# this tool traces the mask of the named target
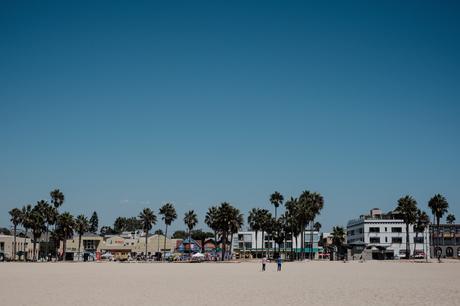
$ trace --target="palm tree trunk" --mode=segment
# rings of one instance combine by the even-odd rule
[[[46,242],[45,251],[45,255],[46,261],[48,261],[48,257],[49,249],[48,251],[49,245],[49,226],[47,223],[46,230],[46,239],[45,237]]]
[[[313,254],[313,232],[314,218],[311,223],[310,230],[310,259],[312,260],[314,259]]]
[[[16,235],[17,225],[14,225],[14,238],[13,253],[12,260],[15,261],[16,259],[17,250],[16,241]]]
[[[301,233],[301,255],[300,253],[301,260],[304,260],[305,258],[305,251],[304,247],[305,243],[305,236],[304,238],[305,230],[305,223],[302,224]]]
[[[63,247],[62,260],[65,261],[66,261],[66,240],[68,239],[64,238],[63,241]]]
[[[36,241],[35,236],[34,234],[33,247],[33,259],[31,260],[36,261]]]
[[[410,255],[410,249],[409,232],[409,223],[406,223],[406,259],[409,259]]]
[[[145,242],[145,262],[147,262],[147,253],[148,247],[147,249],[148,239],[148,231],[146,231]]]
[[[223,233],[222,238],[222,242],[221,257],[221,261],[224,261],[224,257],[226,249],[226,243],[227,237],[227,233]]]
[[[165,234],[164,243],[163,254],[162,259],[164,262],[165,258],[166,245],[166,241],[167,233],[168,226],[166,223],[165,230]]]
[[[81,239],[82,235],[80,234],[79,235],[78,251],[78,261],[80,261],[81,255]]]
[[[27,240],[28,229],[26,227],[25,234],[25,239],[23,244],[24,260],[25,261],[27,261],[27,254],[26,250]]]
[[[415,259],[416,254],[416,250],[417,240],[419,232],[417,230],[415,233],[414,248],[413,256]]]
[[[264,241],[265,235],[265,233],[262,229],[262,247],[261,254],[262,252],[262,257],[264,257],[264,253],[265,239]]]
[[[258,250],[257,245],[257,236],[258,232],[256,229],[255,234],[255,241],[254,239],[255,243],[255,255],[256,253],[255,258],[259,257],[257,255],[257,248]]]

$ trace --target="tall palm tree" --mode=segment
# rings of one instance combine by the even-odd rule
[[[320,213],[324,206],[324,199],[319,193],[313,192],[314,193],[309,193],[310,199],[310,205],[311,219],[311,223],[313,226],[313,228],[310,228],[310,259],[313,260],[314,256],[313,248],[314,244],[313,239],[313,232],[315,219]]]
[[[59,214],[58,215],[58,210],[54,206],[47,203],[44,207],[43,214],[46,223],[45,234],[46,243],[45,246],[45,257],[48,258],[49,252],[49,245],[50,241],[49,236],[49,226],[51,225],[55,225]]]
[[[262,254],[264,253],[265,243],[265,234],[266,232],[268,236],[271,232],[272,225],[272,221],[273,217],[269,211],[265,209],[261,209],[260,214],[260,222],[262,234]],[[266,252],[266,256],[269,256],[270,248],[270,241],[269,239],[268,245],[268,249]]]
[[[283,204],[284,198],[282,194],[281,194],[277,191],[274,192],[274,193],[270,195],[270,199],[269,199],[271,204],[275,207],[275,219],[277,219],[277,210],[279,206]]]
[[[222,243],[221,260],[222,261],[224,260],[226,251],[226,247],[228,240],[228,236],[238,231],[241,226],[243,222],[243,217],[239,210],[235,208],[230,204],[226,202],[223,202],[217,207],[216,212],[216,222],[219,234],[220,234]]]
[[[242,215],[239,210],[240,209],[234,208],[232,210],[232,216],[230,224],[230,242],[231,240],[230,247],[230,252],[232,255],[232,243],[234,234],[236,234],[241,228],[244,223],[243,213]]]
[[[145,261],[147,261],[148,247],[147,249],[148,239],[148,234],[152,227],[156,224],[157,218],[153,211],[149,208],[144,208],[142,212],[139,215],[139,219],[142,225],[142,228],[145,233]]]
[[[65,199],[64,194],[58,189],[56,189],[50,192],[51,202],[54,206],[55,208],[59,208],[64,202]]]
[[[259,208],[252,208],[248,215],[248,219],[247,220],[249,227],[250,230],[255,232],[255,252],[257,258],[257,239],[258,233],[261,229],[261,224],[260,215],[261,209]]]
[[[22,216],[21,210],[17,208],[13,208],[13,209],[9,211],[9,213],[11,217],[10,221],[12,222],[13,226],[14,243],[13,248],[13,253],[12,260],[16,260],[17,248],[16,240],[17,232],[17,227],[21,222],[21,214]]]
[[[440,220],[443,216],[448,210],[448,203],[445,197],[440,194],[435,194],[429,201],[428,206],[431,210],[434,218],[436,219],[437,237],[435,243],[433,240],[433,230],[431,234],[432,236],[432,241],[434,245],[435,255],[437,255],[436,252],[440,233],[439,232],[439,228]]]
[[[63,245],[62,260],[65,261],[66,259],[66,245],[67,239],[69,239],[73,236],[75,225],[75,220],[73,216],[68,212],[64,212],[63,214],[59,215],[59,216],[56,223],[56,237],[58,237],[63,240]]]
[[[197,216],[194,210],[187,211],[184,216],[184,222],[187,227],[189,236],[189,252],[191,253],[192,249],[191,248],[192,244],[191,239],[191,232],[198,222]],[[191,259],[191,254],[190,255],[190,261]]]
[[[32,211],[30,215],[30,226],[32,231],[33,239],[33,261],[37,261],[36,250],[36,246],[37,240],[39,240],[42,234],[45,230],[45,219],[42,213],[43,213],[43,202],[38,202],[36,206],[32,209]]]
[[[407,195],[398,200],[397,206],[395,210],[395,213],[399,214],[401,218],[404,222],[406,226],[406,259],[410,259],[410,250],[409,229],[410,225],[415,223],[416,221],[417,208],[417,204],[416,200],[412,197]]]
[[[304,191],[299,197],[297,204],[297,216],[301,225],[301,250],[302,248],[301,256],[301,260],[305,259],[305,229],[308,224],[314,221],[315,216],[323,206],[320,207],[322,198],[319,194],[308,191]],[[309,252],[312,253],[312,248]]]
[[[338,253],[340,251],[345,241],[345,236],[346,236],[344,228],[340,226],[334,226],[332,232],[332,243],[336,248]]]
[[[162,215],[162,220],[164,220],[165,226],[165,235],[163,253],[163,257],[162,255],[163,261],[165,257],[166,245],[166,241],[168,226],[172,224],[173,221],[177,218],[177,214],[175,209],[172,203],[167,203],[161,207],[159,211],[160,215]]]
[[[414,226],[415,237],[414,244],[414,250],[413,255],[415,258],[416,254],[416,249],[417,241],[419,233],[424,233],[427,226],[428,226],[429,222],[429,217],[425,212],[418,209],[416,214],[416,218]]]
[[[28,253],[26,249],[27,243],[27,238],[28,230],[30,229],[31,225],[31,221],[32,205],[28,204],[22,207],[21,216],[21,223],[25,231],[25,241],[23,244],[23,248],[24,260],[27,261]]]
[[[301,221],[298,216],[298,212],[299,208],[298,199],[291,197],[285,204],[286,208],[286,212],[287,220],[290,231],[292,235],[291,240],[291,257],[298,259],[298,252],[295,252],[296,256],[294,256],[294,247],[294,241],[297,249],[299,245],[298,242],[298,237],[302,231],[301,226]]]
[[[87,218],[83,215],[78,215],[76,219],[75,220],[75,230],[79,236],[78,249],[78,260],[80,260],[81,256],[81,243],[82,235],[89,230],[90,224]]]
[[[214,233],[214,238],[216,249],[218,245],[217,235],[219,228],[217,221],[218,221],[217,216],[218,210],[216,206],[213,206],[208,209],[208,210],[205,217],[205,223]]]

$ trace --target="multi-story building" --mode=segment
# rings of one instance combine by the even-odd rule
[[[406,253],[406,225],[402,219],[396,214],[392,212],[384,214],[377,207],[371,210],[369,215],[361,215],[358,219],[350,220],[347,225],[347,243],[350,250],[349,255],[353,259],[363,258],[366,259],[387,259],[404,258]],[[429,232],[428,228],[423,232],[417,233],[413,231],[413,226],[409,225],[409,244],[411,256],[420,257],[424,257],[429,251]]]
[[[431,246],[431,253],[434,256],[440,256],[444,258],[460,258],[460,224],[440,224],[438,229],[437,225],[432,225],[430,229],[432,241]]]
[[[17,259],[15,260],[24,259],[24,253],[28,254],[27,255],[27,259],[30,260],[34,257],[33,254],[33,240],[29,237],[20,237],[19,234],[16,238],[16,255],[14,255],[14,235],[6,235],[0,234],[0,250],[4,255],[6,259],[10,260]],[[40,243],[37,243],[35,253],[36,251],[36,257],[38,258],[40,250]]]
[[[320,236],[318,231],[314,231],[312,236],[310,231],[308,230],[304,232],[304,249],[301,248],[301,235],[299,235],[296,240],[295,237],[287,237],[284,243],[276,244],[272,236],[265,233],[263,235],[262,231],[258,231],[257,234],[253,231],[241,231],[234,235],[233,234],[232,247],[232,251],[239,256],[247,256],[249,255],[254,258],[261,258],[264,254],[268,254],[269,257],[273,257],[274,253],[279,251],[282,258],[290,258],[290,256],[295,256],[301,253],[302,251],[306,253],[306,258],[308,258],[313,251],[313,257],[318,258],[320,252],[322,252],[322,248],[318,246]],[[311,244],[311,237],[313,237],[313,250]]]

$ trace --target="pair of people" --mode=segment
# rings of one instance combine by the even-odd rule
[[[265,271],[266,269],[266,264],[270,261],[265,257],[263,257],[262,260],[262,271]],[[281,271],[282,264],[282,260],[281,257],[278,257],[277,260],[277,271]]]

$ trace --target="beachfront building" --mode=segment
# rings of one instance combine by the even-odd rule
[[[14,256],[14,235],[8,235],[0,234],[0,252],[4,254],[6,260],[10,260],[17,259],[15,260],[24,259],[24,253],[27,253],[27,259],[32,261],[33,257],[33,240],[29,237],[20,237],[19,234],[16,238],[16,256]],[[38,258],[40,250],[40,243],[36,243],[36,258]]]
[[[168,253],[173,252],[176,246],[174,241],[162,235],[154,234],[156,235],[150,235],[147,239],[147,255],[150,256],[155,255],[159,258],[163,252]],[[143,237],[138,237],[132,244],[132,249],[131,251],[133,256],[140,255],[144,255],[145,251],[145,236]],[[165,246],[165,239],[166,241],[166,249]]]
[[[71,239],[67,239],[66,244],[66,252],[65,256],[66,260],[74,260],[76,261],[81,260],[85,261],[90,260],[95,260],[97,256],[97,253],[100,253],[104,238],[96,234],[88,232],[82,235],[80,245],[80,254],[78,254],[79,246],[79,235],[74,235]],[[64,243],[60,242],[60,247],[59,251],[62,255],[63,248],[63,244]]]
[[[378,208],[373,208],[368,215],[362,215],[358,218],[349,221],[347,225],[347,246],[349,250],[348,259],[396,259],[405,257],[406,249],[406,225],[402,219],[394,212],[390,212],[385,214]],[[409,234],[410,252],[411,256],[420,257],[424,257],[429,251],[429,232],[428,227],[424,232],[418,233],[414,233],[412,224],[409,227]]]
[[[236,256],[241,257],[261,258],[265,255],[272,258],[278,255],[285,259],[289,259],[292,257],[297,257],[304,251],[307,259],[311,256],[315,259],[319,259],[319,254],[323,252],[322,247],[318,246],[320,238],[319,232],[306,230],[304,233],[304,248],[301,247],[301,235],[298,236],[296,241],[295,237],[287,237],[287,239],[278,245],[273,239],[272,235],[265,233],[263,236],[261,230],[257,234],[253,231],[241,231],[233,235],[232,244],[232,250]],[[311,240],[313,237],[313,246]]]
[[[430,230],[432,239],[431,248],[431,254],[436,257],[440,256],[444,258],[460,258],[460,224],[440,224],[439,228],[435,225],[430,226]]]

